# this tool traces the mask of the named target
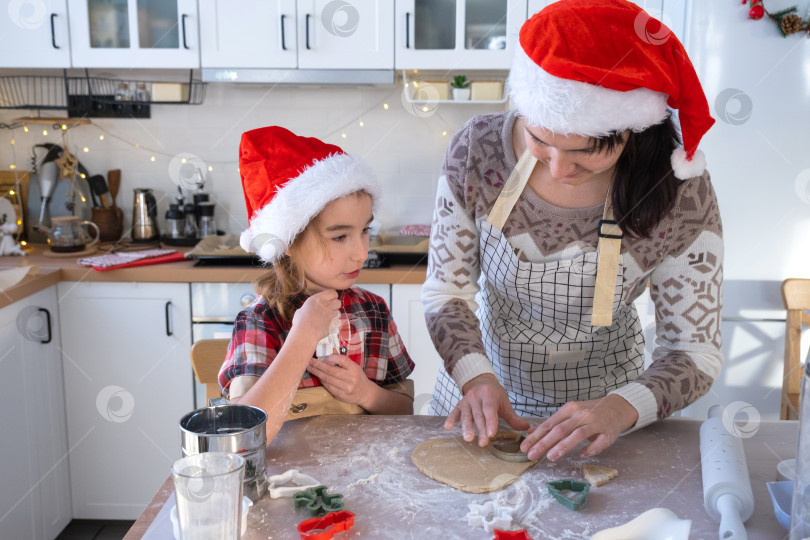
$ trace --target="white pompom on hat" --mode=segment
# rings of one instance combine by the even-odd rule
[[[681,43],[669,29],[638,6],[625,0],[559,0],[537,13],[522,26],[509,80],[510,94],[518,111],[530,125],[539,126],[559,134],[601,137],[628,129],[638,132],[664,121],[668,114],[667,107],[677,109],[684,146],[673,153],[671,160],[675,176],[684,179],[700,175],[705,168],[705,158],[698,148],[700,140],[714,122],[697,75]],[[658,25],[657,31],[650,33],[647,29]]]
[[[332,201],[362,190],[370,195],[374,205],[379,197],[379,184],[372,170],[358,158],[348,155],[338,146],[325,143],[316,138],[301,137],[278,125],[243,132],[239,150],[239,169],[248,212],[249,226],[240,236],[240,245],[246,251],[258,254],[263,263],[272,263],[283,255],[311,220],[316,216]]]

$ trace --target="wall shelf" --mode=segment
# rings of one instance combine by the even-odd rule
[[[439,89],[425,90],[430,87],[432,82],[446,80],[448,85],[453,77],[446,72],[437,75],[433,73],[423,73],[409,74],[404,70],[402,71],[403,97],[404,101],[417,105],[451,104],[460,105],[499,105],[508,102],[508,90],[505,78],[500,74],[492,76],[485,74],[474,73],[470,83],[496,81],[503,83],[502,98],[493,100],[472,100],[438,99],[422,98],[423,95],[442,95]],[[452,96],[452,88],[447,91]],[[468,76],[471,72],[465,72]]]

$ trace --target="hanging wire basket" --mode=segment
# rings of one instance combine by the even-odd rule
[[[0,109],[32,109],[39,110],[68,109],[71,96],[86,96],[92,100],[104,103],[116,101],[128,101],[147,105],[152,104],[189,104],[198,105],[204,103],[206,84],[193,78],[193,71],[186,82],[165,82],[121,79],[109,77],[91,77],[85,69],[85,77],[62,76],[17,75],[0,76]]]
[[[166,82],[135,80],[129,80],[106,77],[94,77],[86,76],[86,82],[89,96],[98,102],[128,101],[147,105],[156,104],[185,104],[198,105],[204,102],[206,87],[206,83],[194,79],[191,71],[187,82]]]
[[[0,76],[0,109],[36,109],[40,110],[67,109],[68,105],[68,95],[81,94],[88,94],[88,84],[86,79],[82,77],[13,75],[14,76]]]

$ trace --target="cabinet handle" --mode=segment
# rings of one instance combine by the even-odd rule
[[[173,303],[171,301],[167,301],[165,305],[165,310],[166,332],[166,336],[173,336],[173,330],[171,329],[170,318],[170,307]]]
[[[285,20],[286,16],[282,14],[280,18],[281,22],[280,21],[281,39],[281,49],[285,51],[288,49],[286,49],[285,40]]]
[[[186,36],[186,24],[185,22],[188,15],[184,13],[181,17],[181,30],[182,36],[183,46],[185,49],[189,49],[189,46],[187,45]]]
[[[52,332],[51,319],[50,314],[48,310],[44,308],[39,308],[38,310],[45,313],[47,325],[48,334],[47,335],[47,339],[40,342],[43,344],[49,344],[52,340]]]
[[[310,44],[310,25],[309,23],[311,16],[310,14],[306,14],[305,19],[305,43],[306,49],[310,50],[311,49]]]
[[[61,47],[57,45],[56,41],[55,40],[55,24],[54,22],[57,15],[56,13],[52,13],[50,16],[50,24],[52,41],[52,45],[54,49],[60,49]]]
[[[410,48],[410,39],[409,41],[410,33],[410,12],[406,12],[406,33],[405,31],[406,37],[406,42],[405,47],[406,49]]]

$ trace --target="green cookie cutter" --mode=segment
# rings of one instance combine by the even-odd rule
[[[343,494],[326,494],[328,487],[321,485],[294,494],[293,497],[294,504],[296,508],[305,507],[309,512],[311,516],[316,516],[323,515],[330,512],[336,512],[344,509]]]
[[[585,501],[589,491],[591,484],[586,482],[571,480],[558,480],[551,482],[546,482],[550,494],[561,504],[574,511],[578,510]],[[563,494],[564,491],[572,492],[569,494]]]

